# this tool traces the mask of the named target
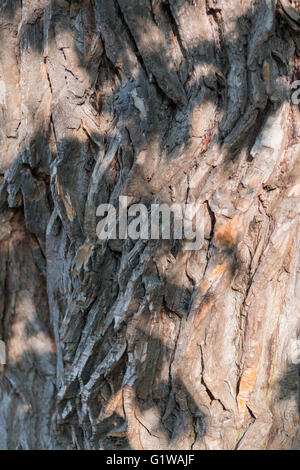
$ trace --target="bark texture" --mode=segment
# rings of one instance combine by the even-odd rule
[[[291,104],[291,83],[299,77],[300,31],[299,2],[263,0],[0,0],[0,337],[7,346],[7,363],[0,371],[0,449],[299,449],[299,370],[290,357],[290,346],[300,332],[300,116],[298,107]],[[200,251],[184,251],[185,241],[99,241],[96,235],[96,207],[105,201],[117,205],[119,195],[127,195],[144,204],[201,201],[205,206],[205,245]]]

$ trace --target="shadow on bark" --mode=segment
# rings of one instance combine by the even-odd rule
[[[287,403],[290,402],[290,406],[287,405],[286,414],[288,415],[292,412],[294,407],[296,406],[298,411],[298,415],[300,416],[300,368],[299,364],[290,364],[288,367],[284,376],[280,378],[279,383],[279,399],[282,401]],[[293,428],[292,431],[289,427],[285,430],[290,439],[291,445],[288,450],[295,450],[299,449],[299,426],[295,425],[296,433]]]

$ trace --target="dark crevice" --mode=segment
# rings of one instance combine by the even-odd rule
[[[131,43],[133,50],[137,58],[140,65],[149,79],[150,75],[147,67],[140,52],[133,34],[127,22],[118,0],[113,0],[115,4],[117,12],[118,15]]]
[[[209,238],[209,242],[206,254],[206,266],[204,271],[203,278],[205,278],[205,276],[208,266],[213,246],[214,233],[215,231],[216,219],[215,215],[210,206],[208,200],[205,200],[206,203],[208,211],[211,221],[211,228]]]
[[[172,31],[178,43],[181,50],[181,52],[187,64],[188,64],[188,55],[186,50],[184,46],[183,45],[182,41],[178,27],[176,20],[173,14],[172,9],[168,2],[162,4],[162,8],[168,20],[169,20]]]

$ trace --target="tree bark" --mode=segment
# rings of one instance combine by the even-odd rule
[[[0,339],[5,341],[7,360],[0,370],[0,449],[299,449],[299,367],[292,352],[300,333],[300,233],[299,229],[300,175],[300,109],[291,102],[291,83],[298,78],[300,16],[298,2],[266,0],[0,0]],[[148,206],[153,203],[204,204],[205,240],[201,250],[186,251],[184,240],[98,240],[96,209],[102,202],[117,205],[121,194]]]

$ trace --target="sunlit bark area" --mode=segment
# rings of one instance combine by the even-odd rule
[[[295,348],[300,335],[300,108],[291,102],[291,84],[300,78],[300,2],[263,0],[0,0],[0,338],[6,345],[6,364],[0,367],[0,449],[299,449],[299,367]],[[186,240],[98,240],[96,208],[102,203],[117,205],[121,195],[149,208],[152,203],[200,203],[204,208],[204,244],[200,250],[185,250]]]

